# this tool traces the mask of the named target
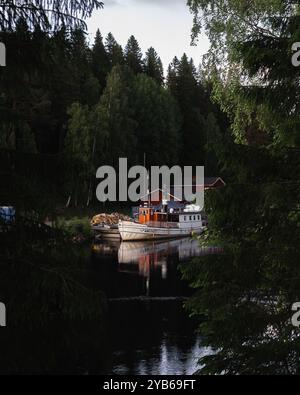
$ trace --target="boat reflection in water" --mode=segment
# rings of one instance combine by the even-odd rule
[[[155,375],[174,374],[193,374],[197,369],[197,360],[206,353],[207,349],[201,347],[201,337],[195,333],[196,325],[183,308],[183,301],[190,296],[193,292],[188,285],[182,278],[178,265],[199,256],[220,253],[220,249],[214,248],[202,248],[196,239],[187,238],[157,242],[104,242],[94,245],[93,264],[94,279],[100,288],[105,291],[109,298],[111,359],[105,373],[112,374],[129,374],[138,375],[151,374]]]
[[[115,265],[117,261],[117,266],[113,266],[118,276],[122,276],[128,280],[128,275],[135,276],[136,281],[138,277],[144,284],[143,290],[137,289],[136,297],[150,296],[155,297],[167,296],[170,297],[184,297],[191,293],[187,286],[181,279],[181,275],[177,267],[179,263],[190,260],[193,258],[213,254],[218,254],[222,252],[221,248],[209,247],[201,247],[198,239],[184,238],[165,241],[125,242],[108,241],[93,245],[93,250],[95,254],[95,258],[106,258],[108,264],[112,259]],[[126,298],[126,291],[121,294],[113,294],[108,291],[109,298]],[[150,288],[150,282],[156,283],[156,289]],[[175,284],[168,293],[168,289],[171,283]],[[132,296],[132,288],[129,296]]]
[[[220,248],[204,247],[200,247],[199,241],[196,239],[184,238],[186,239],[178,239],[165,242],[148,243],[146,242],[129,242],[121,243],[118,250],[118,260],[121,269],[126,270],[127,265],[137,264],[139,269],[139,275],[148,278],[150,277],[151,269],[152,266],[160,267],[162,279],[167,279],[168,261],[170,255],[177,256],[179,263],[192,258],[210,254],[214,254],[220,252]]]

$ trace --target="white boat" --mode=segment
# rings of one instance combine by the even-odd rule
[[[153,207],[144,206],[139,209],[139,221],[137,222],[120,221],[118,226],[121,238],[124,241],[134,241],[178,238],[202,234],[205,228],[200,210],[195,206],[191,205],[186,207],[184,210],[176,212],[177,211],[168,212],[165,207],[160,211],[155,211]]]
[[[120,240],[121,238],[120,233],[118,227],[118,225],[94,225],[96,226],[92,226],[92,230],[94,231],[96,240],[97,239],[105,239]]]

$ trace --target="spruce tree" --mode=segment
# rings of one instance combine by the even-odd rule
[[[100,89],[99,84],[93,76],[92,69],[92,52],[87,43],[85,33],[81,30],[77,29],[71,33],[70,45],[71,47],[71,59],[74,69],[73,73],[75,93],[74,102],[78,101],[83,104],[94,104],[99,97],[99,91]]]
[[[132,35],[129,39],[125,49],[125,59],[127,66],[129,66],[134,73],[135,74],[142,73],[143,71],[143,65],[142,58],[143,56],[140,47],[136,38]]]
[[[109,71],[109,57],[104,46],[103,41],[103,39],[100,30],[98,29],[96,33],[95,39],[92,51],[92,68],[94,75],[98,80],[100,84],[102,90],[105,88],[106,80],[107,75]]]
[[[134,94],[133,92],[134,101],[135,117],[138,124],[137,131],[137,138],[139,150],[139,162],[143,163],[143,154],[146,153],[149,165],[171,165],[178,164],[180,119],[178,107],[175,100],[170,93],[165,88],[158,85],[154,79],[144,74],[136,76]]]
[[[177,101],[181,112],[183,121],[180,133],[182,146],[180,159],[182,165],[200,165],[205,163],[206,127],[205,128],[207,115],[202,107],[203,103],[199,100],[199,92],[202,88],[198,83],[196,77],[196,70],[193,61],[184,54],[179,62],[176,56],[168,69],[167,84],[168,88]]]
[[[110,70],[115,66],[124,64],[124,56],[122,47],[115,39],[112,33],[109,33],[107,37],[105,42],[105,46],[109,61],[110,66]]]
[[[106,136],[105,150],[107,162],[114,166],[118,166],[119,157],[127,157],[132,164],[136,163],[137,157],[136,134],[136,128],[137,124],[134,118],[134,109],[132,105],[132,89],[134,76],[131,69],[126,66],[115,66],[112,70],[108,77],[106,87],[100,101],[98,111],[101,127],[101,133]]]
[[[144,60],[144,72],[150,77],[157,81],[159,85],[163,85],[164,81],[163,68],[163,66],[162,62],[157,53],[153,47],[150,47],[146,53],[146,56]]]

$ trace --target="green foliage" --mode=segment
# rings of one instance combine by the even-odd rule
[[[299,70],[291,66],[291,46],[294,41],[299,41],[299,5],[297,1],[227,1],[189,0],[189,4],[194,14],[194,39],[203,28],[211,39],[211,48],[206,60],[205,72],[213,85],[213,98],[230,117],[230,130],[226,133],[217,133],[212,145],[214,154],[227,184],[225,188],[207,193],[206,210],[209,215],[209,234],[212,239],[219,240],[225,248],[223,255],[200,259],[183,268],[184,274],[197,291],[187,305],[190,311],[201,319],[199,329],[204,338],[204,344],[211,347],[212,352],[201,360],[201,374],[298,374],[300,346],[298,332],[291,324],[291,305],[299,300],[299,205],[300,193],[299,170],[299,96]]]
[[[152,78],[160,85],[162,85],[164,81],[163,67],[162,62],[158,55],[153,47],[152,47],[146,52],[146,56],[144,60],[144,70],[147,75]]]
[[[217,168],[208,162],[211,154],[208,145],[211,140],[214,133],[214,129],[218,127],[216,123],[219,125],[219,132],[224,132],[227,127],[226,121],[219,116],[220,111],[217,107],[213,107],[210,100],[210,87],[198,77],[192,58],[190,61],[184,53],[180,61],[176,56],[168,69],[167,86],[170,92],[176,99],[182,114],[182,122],[180,131],[180,135],[182,147],[180,158],[181,165],[207,165],[207,173]],[[212,117],[216,122],[212,123]]]
[[[117,65],[123,65],[125,61],[122,47],[117,42],[112,34],[113,33],[109,33],[106,39],[105,46],[108,56],[111,68]]]
[[[129,39],[127,44],[125,48],[125,61],[127,66],[131,68],[132,71],[136,74],[141,73],[143,70],[142,53],[140,47],[136,38],[132,35]]]
[[[119,158],[122,157],[127,157],[131,163],[135,163],[137,150],[136,139],[136,129],[137,123],[134,117],[134,110],[131,105],[132,95],[132,85],[134,76],[131,70],[127,67],[115,66],[107,79],[107,86],[100,100],[99,113],[102,132],[107,136],[105,148],[106,158],[109,162],[117,167]]]
[[[227,246],[223,255],[206,257],[196,260],[188,266],[182,268],[185,278],[189,280],[197,290],[194,297],[187,302],[187,306],[196,316],[200,317],[199,333],[202,337],[203,345],[211,348],[209,354],[200,360],[201,374],[253,375],[278,374],[299,374],[299,356],[300,348],[298,330],[291,325],[291,307],[294,302],[299,299],[299,252],[294,247],[295,237],[289,242],[274,242],[262,245],[258,247],[252,242]]]
[[[64,232],[71,238],[75,237],[80,236],[84,237],[86,240],[90,240],[93,234],[92,231],[90,221],[88,217],[82,218],[73,217],[72,219],[68,220],[63,219],[59,218],[57,226],[60,229]]]
[[[104,347],[105,316],[107,307],[105,296],[94,288],[92,280],[87,269],[87,263],[90,257],[90,250],[73,246],[60,230],[49,230],[29,221],[25,221],[18,216],[17,222],[6,230],[2,227],[0,243],[0,268],[1,272],[0,289],[0,299],[5,302],[8,314],[9,326],[3,329],[0,341],[1,353],[0,366],[1,372],[13,374],[34,373],[79,373],[83,374],[86,370],[99,368],[102,357],[95,358],[97,353],[102,355]],[[82,356],[89,350],[90,356],[82,361]],[[98,362],[93,361],[94,357]]]
[[[44,210],[47,200],[51,211],[55,204],[71,206],[88,205],[95,199],[95,172],[98,167],[105,164],[117,165],[119,157],[127,157],[131,165],[143,164],[146,152],[148,165],[200,164],[209,161],[205,157],[208,133],[213,135],[215,129],[223,131],[223,121],[216,106],[212,106],[208,90],[197,74],[192,61],[185,56],[170,68],[168,87],[164,86],[163,66],[154,48],[149,49],[144,57],[136,40],[132,35],[124,52],[110,32],[103,44],[102,34],[98,29],[92,49],[88,45],[86,35],[81,29],[68,30],[64,27],[50,35],[39,27],[32,30],[24,20],[19,20],[15,30],[0,33],[0,38],[7,46],[15,49],[11,54],[12,66],[0,69],[0,149],[5,150],[3,154],[4,172],[11,188],[6,191],[6,204],[21,203],[21,190],[26,197],[26,207]],[[25,178],[25,166],[17,166],[18,156],[20,164],[27,157],[31,164]],[[218,172],[211,159],[209,167]],[[44,164],[48,161],[52,168],[45,169]],[[7,154],[7,150],[12,150],[12,155]]]
[[[84,19],[91,16],[93,10],[103,7],[103,3],[95,0],[74,1],[64,0],[41,0],[35,1],[29,0],[23,1],[18,0],[14,1],[2,1],[0,5],[0,27],[3,31],[4,29],[13,30],[20,19],[27,20],[31,28],[38,25],[47,30],[51,28],[57,31],[60,27],[83,28],[87,28]]]
[[[218,76],[214,78],[215,82],[215,97],[232,119],[232,130],[238,142],[253,142],[253,132],[249,137],[248,130],[256,128],[254,142],[258,135],[263,136],[266,145],[270,143],[293,147],[299,145],[299,99],[297,93],[299,89],[299,68],[293,67],[291,60],[292,56],[292,44],[300,40],[299,21],[299,5],[297,1],[276,0],[268,1],[223,1],[191,0],[187,2],[195,16],[193,33],[195,39],[201,30],[205,29],[211,40],[211,49],[206,59],[208,73],[218,71]],[[293,120],[289,119],[293,113]]]
[[[176,102],[169,92],[156,83],[154,79],[150,78],[145,75],[138,75],[135,81],[134,92],[134,97],[135,101],[133,105],[135,110],[135,114],[138,124],[137,128],[138,144],[140,154],[138,163],[142,163],[143,159],[142,150],[147,155],[148,161],[148,165],[165,165],[178,163],[179,157],[179,133],[180,119],[178,115],[178,108]]]
[[[98,28],[96,35],[92,51],[92,66],[94,75],[98,80],[103,91],[106,83],[106,77],[109,71],[110,67],[110,57],[106,51],[104,46],[102,37],[99,29]]]

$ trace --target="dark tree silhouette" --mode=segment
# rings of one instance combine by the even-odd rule
[[[29,27],[40,26],[44,29],[51,29],[56,30],[63,26],[65,27],[86,29],[86,25],[84,19],[91,16],[93,10],[98,9],[103,7],[103,2],[96,0],[51,0],[17,0],[13,1],[3,0],[0,3],[0,30],[13,30],[20,18],[26,20]]]

